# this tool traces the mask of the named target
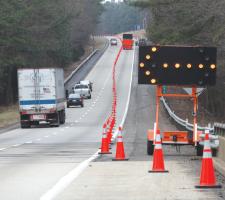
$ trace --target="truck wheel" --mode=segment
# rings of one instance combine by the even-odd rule
[[[21,128],[30,128],[30,126],[31,126],[29,122],[21,122]]]
[[[203,149],[204,147],[198,143],[196,149],[196,155],[198,156],[202,156],[203,154]]]
[[[212,156],[215,157],[217,156],[217,149],[212,149]]]
[[[82,102],[81,107],[84,107],[84,104]]]
[[[90,99],[91,99],[91,95],[87,98]]]
[[[148,139],[147,144],[147,154],[149,155],[153,155],[154,149],[153,141],[149,141]]]
[[[64,124],[65,122],[65,111],[63,110],[59,112],[59,118],[60,124]]]
[[[50,126],[55,127],[59,127],[60,123],[60,112],[56,113],[55,114],[55,122],[51,123]]]

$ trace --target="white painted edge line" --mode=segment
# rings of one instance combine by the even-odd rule
[[[121,122],[119,126],[123,127],[123,126],[125,122],[126,117],[127,117],[129,105],[130,103],[131,92],[133,77],[133,72],[134,66],[135,62],[134,64],[135,58],[135,50],[134,48],[133,59],[133,63],[130,76],[131,76],[129,87],[129,91],[127,99],[126,107],[125,108],[125,112]],[[111,141],[114,141],[118,134],[118,130],[117,128],[113,135]]]
[[[66,188],[74,179],[78,177],[89,164],[92,161],[96,159],[99,155],[100,150],[97,151],[97,152],[88,159],[79,164],[78,166],[71,171],[66,175],[59,180],[54,187],[53,187],[42,196],[41,196],[40,200],[50,200],[57,196],[60,192]]]

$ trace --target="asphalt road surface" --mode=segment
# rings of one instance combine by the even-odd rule
[[[85,78],[93,82],[93,92],[91,100],[85,100],[83,108],[70,108],[66,110],[67,119],[66,124],[57,128],[50,128],[46,127],[26,129],[16,129],[0,135],[0,199],[7,200],[34,200],[38,199],[45,200],[49,199],[72,200],[118,200],[177,199],[225,199],[224,190],[197,190],[193,187],[199,182],[200,159],[195,156],[195,150],[191,147],[181,148],[181,153],[177,153],[174,147],[164,147],[166,168],[170,170],[168,174],[149,174],[148,171],[151,167],[152,157],[146,155],[146,130],[153,127],[155,107],[154,95],[155,95],[154,87],[137,85],[137,70],[133,61],[135,51],[122,51],[116,68],[117,74],[118,103],[117,110],[117,126],[124,121],[130,89],[131,76],[133,79],[129,110],[124,126],[124,137],[126,153],[130,160],[126,162],[115,162],[111,161],[115,151],[115,145],[112,146],[112,155],[98,156],[97,152],[100,145],[103,123],[111,111],[112,93],[112,79],[111,75],[113,63],[119,50],[119,46],[109,46],[105,53]],[[160,129],[175,129],[162,108],[160,115]],[[224,184],[224,177],[218,176],[220,182]]]

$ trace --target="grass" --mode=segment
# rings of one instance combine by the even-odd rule
[[[14,106],[4,107],[0,107],[0,128],[8,126],[13,124],[17,122],[19,122],[19,117],[18,106],[16,105],[12,105]]]

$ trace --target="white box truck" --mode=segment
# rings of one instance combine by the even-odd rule
[[[18,84],[19,104],[20,116],[21,128],[28,128],[32,125],[37,125],[42,122],[46,122],[53,126],[58,126],[65,123],[65,101],[64,78],[64,74],[63,69],[59,68],[37,68],[33,69],[18,69]]]

